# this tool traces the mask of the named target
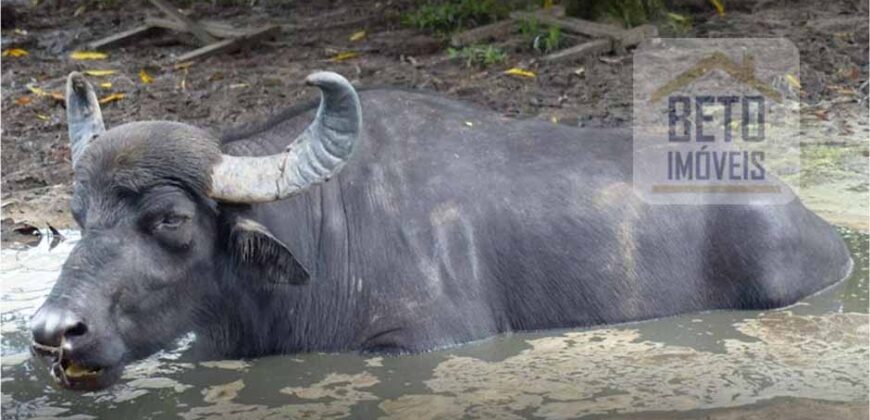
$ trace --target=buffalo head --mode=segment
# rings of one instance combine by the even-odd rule
[[[50,361],[52,375],[63,387],[74,389],[96,389],[110,385],[118,378],[125,364],[166,346],[214,313],[211,299],[224,292],[219,282],[226,281],[226,265],[216,261],[230,261],[240,270],[257,270],[282,282],[301,283],[307,280],[307,273],[266,227],[232,211],[247,204],[284,199],[328,179],[339,171],[352,152],[360,132],[361,118],[359,99],[351,84],[335,73],[321,72],[310,75],[306,81],[321,90],[321,102],[313,123],[281,154],[257,157],[223,155],[219,139],[207,131],[185,124],[162,121],[128,123],[106,130],[93,89],[81,74],[72,73],[67,80],[66,100],[72,161],[75,173],[72,212],[82,234],[45,303],[32,318],[33,352]]]

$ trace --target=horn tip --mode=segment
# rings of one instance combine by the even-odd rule
[[[307,76],[305,80],[306,84],[313,86],[319,86],[317,87],[332,85],[350,85],[350,82],[344,77],[337,73],[329,71],[318,71]]]
[[[68,89],[75,93],[79,95],[83,95],[87,93],[90,88],[90,86],[85,77],[82,73],[75,71],[68,74],[67,85]]]

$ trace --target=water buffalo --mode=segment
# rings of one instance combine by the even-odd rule
[[[420,352],[509,332],[624,322],[702,310],[771,308],[789,304],[845,277],[852,266],[848,251],[835,230],[796,200],[786,205],[649,205],[632,193],[632,141],[625,131],[568,128],[541,121],[516,121],[474,106],[430,94],[384,89],[357,91],[336,73],[318,72],[306,79],[321,91],[321,103],[298,106],[257,127],[234,130],[221,137],[187,124],[163,121],[129,123],[105,130],[93,90],[81,74],[71,73],[67,85],[67,109],[75,178],[71,210],[83,233],[48,298],[31,320],[34,352],[50,361],[52,374],[64,388],[93,389],[107,386],[117,379],[125,364],[159,350],[190,331],[197,335],[197,344],[215,357],[243,357],[311,351]]]

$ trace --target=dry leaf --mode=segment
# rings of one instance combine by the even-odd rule
[[[801,85],[799,79],[795,76],[791,74],[786,74],[785,78],[790,85],[794,88],[796,89],[800,89]]]
[[[725,15],[725,8],[723,2],[720,0],[710,0],[710,2],[714,7],[716,10],[718,15],[723,16]]]
[[[46,92],[42,89],[38,87],[28,84],[27,83],[26,88],[35,95],[42,96],[46,95]]]
[[[145,69],[140,70],[140,71],[138,75],[140,80],[143,84],[149,84],[153,82],[153,78],[145,71]]]
[[[99,77],[111,75],[116,73],[116,70],[104,69],[96,69],[92,70],[85,70],[84,73],[85,74],[90,76]]]
[[[74,60],[99,60],[104,59],[109,56],[105,53],[94,51],[76,51],[70,54],[70,58]]]
[[[99,99],[99,104],[104,105],[102,104],[106,104],[123,99],[125,96],[125,94],[121,92],[117,93],[114,93]]]
[[[622,62],[626,57],[627,56],[609,57],[603,56],[599,56],[599,60],[604,63],[609,64],[618,64]]]
[[[537,74],[531,71],[522,69],[515,67],[504,72],[505,74],[522,77],[531,78],[535,78]]]
[[[688,18],[685,16],[675,13],[670,13],[666,14],[670,17],[669,18],[676,22],[683,24],[689,23],[688,22]]]
[[[27,105],[31,103],[32,101],[32,97],[27,95],[20,97],[16,100],[16,104],[21,105]]]
[[[342,52],[336,55],[331,58],[331,61],[336,62],[344,61],[350,59],[358,57],[360,55],[356,52],[352,51],[345,51],[347,52]]]
[[[103,82],[99,84],[100,87],[106,89],[106,88],[110,88],[113,86],[112,82]]]
[[[2,52],[2,56],[5,57],[9,56],[10,57],[19,57],[26,56],[29,54],[26,50],[19,48],[12,48],[5,50]]]
[[[858,94],[855,90],[848,87],[842,86],[831,86],[830,89],[835,93],[846,96],[855,96]]]
[[[190,68],[189,67],[194,64],[194,61],[187,61],[189,62],[185,62],[176,64],[173,66],[174,70],[178,70]]]
[[[37,96],[47,96],[59,101],[63,102],[65,99],[64,95],[60,92],[48,92],[41,88],[29,84],[25,86],[30,92]]]
[[[77,17],[84,13],[86,9],[85,5],[82,5],[75,9],[75,10],[73,14],[73,17]]]
[[[473,122],[469,121],[465,121],[465,125],[469,127],[473,127]]]
[[[42,114],[38,113],[34,115],[39,119],[45,121],[49,120],[49,116]]]
[[[366,31],[362,30],[364,31],[359,31],[352,34],[349,38],[350,41],[359,41],[365,38],[367,34]]]

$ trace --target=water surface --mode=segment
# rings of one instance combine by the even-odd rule
[[[108,390],[81,394],[55,388],[44,366],[29,356],[26,322],[48,294],[61,265],[78,238],[74,232],[67,233],[68,239],[50,250],[48,242],[27,250],[0,250],[0,319],[2,323],[2,418],[265,418],[309,417],[398,418],[656,418],[860,418],[867,419],[868,379],[868,235],[842,230],[855,259],[855,269],[848,279],[787,309],[772,311],[717,311],[609,327],[506,335],[446,350],[417,355],[384,358],[349,354],[309,354],[268,357],[253,360],[196,362],[186,350],[195,337],[184,337],[175,348],[129,366],[119,384]]]

